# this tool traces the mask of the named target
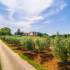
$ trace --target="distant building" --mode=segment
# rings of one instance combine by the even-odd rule
[[[24,36],[37,36],[41,34],[40,32],[31,32],[27,33],[23,33]]]
[[[41,33],[37,32],[29,32],[29,35],[32,36],[37,36]]]
[[[23,33],[23,36],[28,36],[30,34],[26,33]]]

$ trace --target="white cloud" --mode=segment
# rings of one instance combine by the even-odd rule
[[[25,11],[29,14],[38,14],[44,10],[45,9],[51,6],[53,2],[53,0],[20,0],[24,2],[20,3],[22,7],[22,9],[23,7]]]
[[[41,16],[34,16],[30,17],[26,17],[25,19],[33,21],[36,20],[41,20],[45,19]]]
[[[0,20],[1,18],[0,23],[0,28],[3,27],[9,27],[13,30],[15,28],[20,28],[18,29],[29,31],[31,28],[32,30],[32,24],[34,21],[41,20],[44,18],[40,16],[34,16],[30,18],[26,17],[25,19],[27,20],[18,21],[14,22],[14,21],[7,20],[2,16],[0,16]]]
[[[39,20],[44,20],[44,16],[41,16],[40,13],[44,11],[46,8],[47,17],[53,15],[57,14],[59,12],[64,9],[64,8],[66,5],[64,2],[64,0],[0,0],[0,2],[7,6],[8,7],[7,10],[10,11],[9,16],[9,20],[5,19],[4,17],[0,16],[0,19],[3,19],[1,20],[0,21],[1,23],[0,24],[1,26],[0,27],[4,26],[9,26],[10,27],[15,26],[13,27],[17,28],[28,29],[26,28],[31,29],[32,28],[32,24],[36,22],[34,21],[39,21],[37,20],[41,21]],[[22,20],[18,20],[14,21],[15,19],[13,16],[15,12],[17,13],[18,11],[20,16],[18,17],[23,19]],[[51,9],[49,13],[47,13],[48,8],[50,8],[51,6]],[[25,16],[20,14],[22,11],[22,14],[25,14]],[[58,4],[56,3],[59,2]]]
[[[9,8],[11,8],[12,9],[17,7],[17,0],[0,0],[0,2],[1,2]]]
[[[53,2],[53,0],[0,0],[0,2],[1,2],[9,8],[7,10],[10,11],[9,18],[10,20],[9,21],[12,25],[16,25],[18,28],[21,28],[21,27],[28,27],[29,29],[34,21],[41,20],[45,19],[42,16],[38,16],[40,14],[40,12],[42,12],[45,9],[51,6]],[[17,10],[20,10],[20,11],[23,10],[22,12],[25,11],[25,13],[24,13],[26,16],[22,17],[23,15],[19,17],[20,19],[21,17],[24,18],[23,20],[19,21],[18,20],[16,22],[12,22],[13,20],[16,20],[12,17],[14,13],[17,12]],[[24,19],[26,19],[24,20]],[[17,15],[18,15],[18,14]]]
[[[33,16],[29,18],[27,17],[24,18],[27,20],[23,20],[21,21],[15,22],[15,24],[18,28],[22,28],[26,27],[27,28],[31,28],[32,25],[34,21],[41,20],[45,19],[41,16]]]
[[[32,28],[31,27],[32,22],[30,21],[25,21],[13,22],[5,20],[1,15],[0,18],[0,28],[4,27],[8,27],[12,29],[12,33],[14,33],[17,29],[18,28],[24,31],[28,31]]]
[[[67,5],[64,1],[65,0],[55,0],[52,6],[51,7],[50,11],[48,13],[46,10],[46,12],[47,15],[45,16],[49,17],[53,15],[56,15],[57,14],[64,9]]]
[[[53,0],[0,0],[2,3],[9,7],[9,9],[16,10],[14,9],[20,8],[18,9],[23,9],[26,13],[30,15],[31,14],[40,14],[38,13],[43,12],[41,11],[51,6],[53,2]]]

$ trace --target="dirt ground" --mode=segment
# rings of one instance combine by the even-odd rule
[[[53,58],[53,59],[45,63],[44,66],[48,68],[48,70],[58,70],[58,65],[57,67],[58,61],[56,58]]]

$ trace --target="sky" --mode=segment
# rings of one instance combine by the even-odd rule
[[[20,30],[24,32],[29,32],[34,31],[41,32],[49,34],[56,34],[58,32],[62,34],[70,33],[70,0],[0,0],[0,28],[7,27],[11,28],[12,32],[14,32],[18,29],[22,29]]]

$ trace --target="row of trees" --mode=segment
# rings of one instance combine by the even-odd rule
[[[11,30],[10,28],[6,27],[2,28],[0,30],[0,35],[12,35]],[[17,30],[14,34],[14,35],[18,35],[23,36],[23,32],[19,29],[17,29]],[[39,33],[38,36],[47,37],[48,35],[49,34],[43,33]]]
[[[12,35],[12,32],[10,28],[6,27],[2,28],[0,30],[0,35]],[[16,29],[18,30],[14,33],[14,35],[18,35],[22,36],[23,34],[23,33],[20,29]],[[62,35],[57,32],[57,35],[61,36],[59,37],[64,37],[65,38],[70,37],[70,34],[64,34]],[[48,37],[49,35],[45,33],[42,33],[37,36]],[[52,35],[49,37],[54,38],[56,37],[56,35]]]

